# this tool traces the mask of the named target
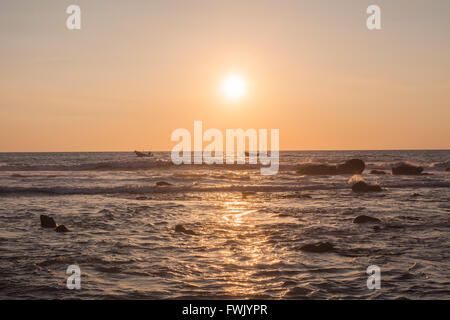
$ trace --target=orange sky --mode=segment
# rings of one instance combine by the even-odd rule
[[[178,128],[193,129],[193,120],[202,120],[204,128],[279,128],[281,149],[450,149],[450,1],[431,1],[326,1],[224,0],[214,1],[182,0],[116,2],[110,1],[75,1],[82,9],[82,31],[70,31],[65,28],[66,7],[74,1],[43,1],[39,3],[19,0],[0,4],[0,152],[19,151],[122,151],[138,149],[169,150],[176,144],[170,141],[171,132]],[[239,101],[229,102],[220,91],[221,82],[231,71],[240,74],[248,81],[247,94]],[[382,31],[370,31],[365,27],[366,7],[375,2],[382,8]]]

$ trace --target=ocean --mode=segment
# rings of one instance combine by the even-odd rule
[[[133,152],[51,153],[0,153],[0,299],[7,299],[266,299],[450,299],[450,171],[450,150],[425,150],[421,151],[281,151],[278,175],[262,176],[258,167],[249,165],[172,165],[169,152],[156,152],[152,158],[137,158]],[[337,164],[353,158],[363,159],[367,166],[360,178],[349,175],[311,176],[297,174],[296,169],[310,163]],[[423,174],[411,176],[391,175],[391,167],[401,162],[423,166]],[[81,286],[79,290],[68,290],[66,269],[72,264],[80,267]],[[40,215],[50,215],[59,224],[64,224],[71,232],[61,233],[40,227]],[[382,192],[352,193],[351,182],[356,179],[381,186]],[[367,268],[374,265],[380,268],[380,289],[369,289]],[[302,249],[305,244],[326,243],[333,249],[323,252],[309,252]],[[380,219],[375,223],[356,224],[353,219],[362,215]],[[384,175],[369,174],[372,169],[386,171]],[[169,184],[157,186],[157,181]]]

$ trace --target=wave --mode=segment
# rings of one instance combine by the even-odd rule
[[[318,184],[300,185],[295,186],[289,185],[235,185],[213,186],[197,186],[199,185],[162,187],[154,186],[138,186],[94,187],[67,187],[63,186],[47,187],[0,187],[0,195],[5,194],[35,194],[58,195],[91,195],[114,194],[146,194],[159,193],[212,192],[279,192],[316,191],[336,190],[347,189],[351,191],[347,183],[340,183],[324,184],[316,183]],[[382,184],[383,189],[409,188],[413,189],[420,188],[450,188],[450,182],[437,181],[431,182],[421,181]]]
[[[393,168],[403,164],[423,167],[424,170],[437,171],[445,171],[445,169],[450,167],[450,160],[438,162],[425,163],[411,160],[404,161],[365,161],[365,169],[363,173],[367,173],[373,169],[385,170],[389,171]],[[304,162],[298,162],[293,165],[280,165],[280,170],[288,171],[291,170],[296,170],[302,167],[312,165],[336,165],[342,163],[342,161],[330,161],[316,162],[308,160]]]
[[[210,165],[206,164],[189,164],[175,165],[169,160],[144,161],[116,161],[106,162],[90,163],[66,165],[58,164],[30,165],[23,164],[19,165],[8,165],[0,167],[0,171],[80,171],[132,171],[158,169],[166,169],[172,167],[178,167],[184,169],[214,169],[237,170],[255,170],[260,169],[261,165],[259,164],[214,164]],[[297,166],[293,165],[287,165],[284,170],[295,170]]]
[[[162,160],[157,160],[155,161],[116,161],[98,162],[66,165],[62,164],[45,164],[39,165],[17,164],[0,166],[0,171],[91,171],[102,170],[106,171],[123,170],[141,170],[172,166],[174,164],[170,161]]]
[[[431,163],[429,167],[432,168],[444,169],[445,170],[446,168],[450,168],[450,160],[446,160],[448,161],[437,162]]]
[[[202,192],[242,192],[246,191],[261,192],[299,191],[306,190],[320,190],[327,189],[344,188],[346,185],[338,186],[333,186],[317,185],[313,186],[308,186],[226,186],[208,187],[188,186],[160,187],[152,186],[128,186],[106,187],[64,187],[60,186],[54,187],[0,187],[0,194],[6,194],[10,193],[17,194],[34,194],[39,193],[53,195],[86,195],[109,194],[139,194],[162,193]]]
[[[0,171],[128,171],[164,169],[172,167],[177,167],[185,169],[215,169],[238,170],[255,170],[260,169],[261,164],[217,164],[209,165],[205,164],[177,165],[173,164],[170,159],[160,159],[156,160],[133,160],[111,161],[90,162],[86,163],[64,164],[12,164],[0,163]],[[365,172],[372,169],[378,169],[389,170],[393,167],[403,163],[424,167],[425,170],[438,171],[443,171],[450,166],[450,160],[438,162],[424,163],[416,162],[412,161],[397,161],[392,162],[372,161],[366,162],[366,168]],[[280,162],[279,171],[295,171],[304,166],[321,164],[324,165],[335,165],[343,162],[335,161],[324,161],[316,162],[309,160],[305,161],[298,161],[290,163]]]
[[[450,167],[450,160],[440,162],[424,163],[409,160],[407,161],[385,162],[370,162],[366,163],[366,170],[375,169],[391,170],[394,167],[396,167],[403,164],[423,167],[425,169],[423,170],[438,171],[443,171],[447,168]]]

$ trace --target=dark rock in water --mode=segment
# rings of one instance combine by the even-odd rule
[[[361,215],[357,217],[353,220],[353,223],[359,224],[366,223],[379,223],[382,221],[376,218],[364,215]]]
[[[316,253],[321,253],[330,252],[334,250],[334,248],[332,244],[328,242],[317,242],[319,243],[312,244],[308,244],[304,245],[299,248],[300,251]]]
[[[136,200],[148,200],[148,198],[144,196],[140,196],[136,197]]]
[[[448,169],[447,167],[445,171],[447,172],[450,172],[450,166]]]
[[[257,193],[253,191],[243,191],[242,193],[242,197],[244,197],[244,198],[251,195],[255,195]]]
[[[371,170],[370,173],[371,174],[383,175],[387,173],[386,172],[381,170]]]
[[[381,230],[382,229],[378,226],[374,226],[373,229],[376,233],[377,232]]]
[[[69,232],[69,228],[68,230],[67,227],[64,225],[60,225],[56,227],[55,231],[58,232]]]
[[[314,165],[309,165],[302,167],[297,170],[297,173],[301,174],[310,175],[336,175],[337,173],[336,166],[325,165],[317,164],[312,164]]]
[[[311,175],[327,175],[350,174],[360,174],[364,171],[365,165],[364,161],[357,159],[351,159],[342,164],[336,165],[315,164],[303,166],[296,171],[300,174]]]
[[[56,232],[67,232],[69,231],[65,225],[57,225],[52,217],[45,215],[40,215],[41,227],[46,228],[50,228],[55,229]]]
[[[175,226],[175,232],[185,233],[186,234],[195,235],[197,234],[193,231],[185,228],[183,225],[180,224]]]
[[[370,185],[363,181],[358,181],[360,182],[354,183],[352,187],[353,192],[361,193],[362,192],[377,192],[382,191],[381,187],[377,185]]]
[[[407,164],[402,164],[398,166],[392,168],[392,173],[395,175],[419,175],[422,173],[423,169],[422,167],[415,166]]]
[[[365,162],[359,159],[351,159],[342,164],[337,165],[337,168],[338,174],[360,174],[364,171],[365,167]]]
[[[163,181],[158,181],[157,183],[156,181],[156,186],[172,186],[173,184]]]
[[[40,217],[41,227],[46,228],[56,228],[57,226],[53,218],[46,215],[40,215]]]

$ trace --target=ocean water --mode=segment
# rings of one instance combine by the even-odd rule
[[[450,166],[450,150],[430,151],[285,151],[280,153],[280,169],[277,175],[261,177],[259,168],[252,166],[176,166],[171,163],[168,152],[159,152],[152,158],[138,158],[131,152],[93,153],[0,153],[0,298],[63,299],[165,299],[169,298],[354,299],[450,299],[450,173],[444,170]],[[351,191],[350,176],[305,176],[296,174],[296,167],[309,163],[337,163],[358,157],[367,163],[362,178],[368,182],[381,185],[383,192],[356,194]],[[390,168],[399,161],[423,166],[425,174],[417,176],[392,176]],[[66,289],[67,267],[74,264],[81,268],[81,290]],[[72,231],[64,234],[40,227],[39,217],[42,213],[54,217],[57,223],[65,225]],[[381,290],[368,290],[366,268],[375,264],[381,269]],[[332,252],[310,253],[299,250],[302,245],[328,241],[335,248]],[[382,220],[376,224],[354,224],[353,219],[360,215],[367,215]],[[194,232],[190,234],[174,231],[178,223]],[[387,175],[370,175],[370,169],[386,170]],[[169,182],[171,186],[155,186],[158,181]]]

